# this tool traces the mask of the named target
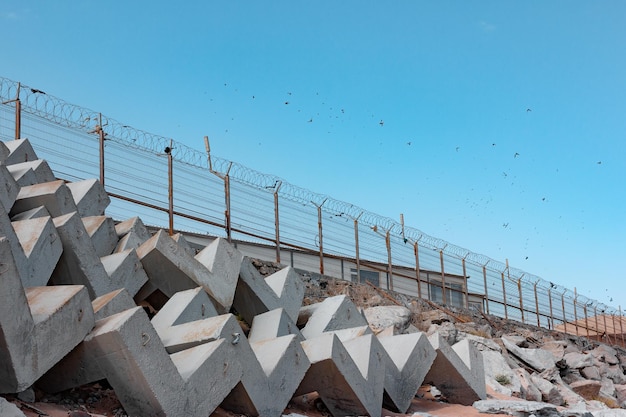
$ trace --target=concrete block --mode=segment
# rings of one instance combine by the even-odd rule
[[[110,203],[110,200],[104,188],[97,179],[89,179],[81,181],[68,183],[67,186],[70,190],[79,213],[81,217],[94,216],[99,216],[104,215],[106,209]]]
[[[6,166],[17,183],[21,186],[28,186],[41,183],[51,182],[57,180],[53,172],[45,160],[37,160],[18,163]]]
[[[302,345],[311,364],[302,382],[294,394],[296,396],[316,391],[333,416],[350,416],[359,415],[380,416],[382,411],[383,385],[385,371],[379,349],[380,345],[374,342],[375,336],[371,334],[347,342],[348,346],[344,345],[334,333],[327,333],[314,338],[305,340]]]
[[[29,186],[21,187],[16,200],[10,212],[11,216],[31,209],[43,205],[53,217],[61,216],[76,211],[77,209],[70,190],[62,180],[58,180],[50,182],[36,184]]]
[[[301,342],[305,340],[296,325],[282,308],[278,308],[255,316],[252,322],[250,331],[248,335],[248,340],[253,343],[288,335],[295,335],[297,340]]]
[[[152,236],[139,217],[133,217],[117,224],[115,228],[119,241],[115,251],[120,251],[128,249],[136,249],[142,244],[152,237]]]
[[[172,236],[173,240],[178,243],[180,247],[186,251],[190,256],[195,257],[197,254],[195,249],[188,243],[183,234],[179,233],[177,233]]]
[[[109,278],[112,288],[125,288],[133,297],[149,279],[134,249],[129,249],[122,252],[116,253],[106,256],[100,258],[103,266]]]
[[[39,286],[43,286],[47,284],[51,277],[53,270],[62,256],[63,248],[62,242],[54,225],[53,220],[49,217],[39,217],[34,219],[11,222],[16,237],[19,243],[19,247],[16,251],[21,252],[19,256],[24,262],[23,269],[22,280],[24,287]]]
[[[4,163],[4,162],[9,155],[10,154],[10,150],[8,148],[5,144],[5,143],[0,141],[0,162]]]
[[[197,261],[208,269],[216,282],[213,283],[214,289],[212,290],[217,298],[219,303],[229,309],[232,305],[240,271],[240,266],[244,256],[232,245],[226,240],[222,238],[217,238],[198,253],[195,257]],[[184,244],[189,247],[187,243]]]
[[[90,216],[86,217],[82,217],[83,224],[91,240],[97,255],[101,257],[109,255],[113,253],[118,243],[119,239],[116,232],[114,222],[111,217],[103,216]]]
[[[8,401],[4,398],[0,396],[0,415],[4,417],[26,417],[24,413],[14,404]]]
[[[95,329],[85,340],[86,348],[93,352],[96,361],[116,393],[125,410],[129,415],[190,416],[206,416],[212,413],[241,379],[243,371],[240,361],[232,360],[229,342],[223,339],[203,344],[169,355],[165,350],[159,338],[142,309],[137,307],[98,321]]]
[[[318,336],[325,332],[368,325],[367,321],[348,297],[344,295],[329,297],[320,303],[301,330],[303,336],[307,339]]]
[[[3,207],[4,211],[9,212],[11,209],[19,194],[20,186],[13,177],[5,165],[0,165],[0,203]]]
[[[201,286],[193,289],[175,293],[151,320],[152,325],[161,337],[164,333],[169,327],[204,319],[210,317],[216,317],[218,314],[209,297]]]
[[[123,288],[116,290],[99,297],[92,301],[92,305],[95,319],[99,320],[132,308],[136,307],[136,306],[132,297],[126,289]]]
[[[304,297],[305,290],[305,286],[299,274],[291,267],[286,267],[266,277],[265,281],[276,294],[281,302],[282,307],[293,321],[297,321],[298,314]]]
[[[463,360],[448,344],[437,332],[427,338],[437,353],[432,366],[425,377],[424,382],[436,386],[450,402],[465,405],[470,405],[474,402],[486,398],[486,392],[484,374],[480,377],[472,373]],[[472,346],[470,343],[465,346]]]
[[[92,299],[119,288],[112,283],[85,229],[82,221],[77,212],[75,212],[52,219],[63,245],[63,253],[51,277],[51,282],[55,285],[79,284],[85,285]]]
[[[13,259],[9,242],[3,236],[0,240],[0,258],[2,262],[0,289],[3,301],[0,305],[0,393],[15,393],[23,391],[29,387],[80,342],[93,327],[94,323],[93,311],[85,288],[81,286],[34,287],[24,290],[17,268]]]
[[[26,220],[42,217],[51,217],[47,210],[44,206],[40,206],[35,208],[19,213],[11,217],[11,221],[15,221]]]
[[[23,162],[32,161],[38,159],[36,154],[29,140],[25,138],[23,139],[18,139],[4,142],[6,148],[9,152],[9,155],[5,156],[3,161],[6,165],[10,165],[19,163]]]
[[[218,312],[223,313],[230,310],[234,288],[229,288],[230,283],[220,281],[220,277],[214,275],[202,264],[179,247],[177,243],[170,238],[165,231],[161,230],[137,249],[137,253],[149,278],[149,283],[155,286],[168,297],[172,297],[177,292],[195,288],[200,285],[209,294]]]
[[[378,338],[386,353],[385,369],[384,396],[383,404],[388,408],[401,413],[406,413],[412,401],[422,384],[436,357],[436,352],[423,332]]]

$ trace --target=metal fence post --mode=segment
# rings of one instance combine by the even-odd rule
[[[519,278],[517,282],[519,297],[519,303],[521,315],[521,319],[522,323],[525,323],[524,309],[523,302],[523,296],[522,291],[521,282],[523,275]]]
[[[549,302],[550,318],[550,323],[551,323],[549,327],[552,329],[554,329],[554,323],[553,306],[551,294],[551,289],[552,288],[548,289]]]
[[[565,305],[564,296],[565,292],[564,291],[561,295],[562,306],[563,318],[564,328],[564,332],[567,333],[567,320],[566,316]]]
[[[390,234],[390,230],[386,231],[385,239],[388,258],[388,263],[387,270],[388,268],[387,277],[388,275],[387,281],[387,285],[389,290],[393,291],[393,275],[392,256],[391,249]]]
[[[503,296],[503,300],[505,319],[509,320],[508,319],[507,302],[506,294],[505,281],[505,279],[504,272],[501,272],[501,277]]]
[[[486,270],[487,262],[482,268],[483,273],[484,289],[485,296],[486,302],[486,313],[489,314],[489,298],[487,280],[487,275]]]
[[[414,249],[415,261],[416,269],[415,267],[417,284],[418,294],[418,298],[422,298],[421,281],[420,271],[419,250],[419,245],[418,243],[421,236],[414,243]]]
[[[447,244],[439,251],[440,257],[441,275],[442,283],[441,281],[442,293],[442,303],[447,305],[446,290],[445,276],[444,261],[443,250]]]
[[[174,141],[170,140],[170,146],[165,148],[165,153],[167,154],[168,162],[168,207],[169,229],[169,234],[171,237],[174,233],[173,204],[173,168],[172,147]]]
[[[103,187],[105,184],[105,148],[104,143],[105,139],[105,135],[102,122],[102,115],[103,114],[99,113],[99,124],[96,129],[99,136],[99,154],[100,182]]]
[[[323,238],[322,215],[322,208],[323,204],[327,201],[327,198],[322,201],[321,205],[318,205],[311,201],[317,208],[318,218],[318,225],[319,247],[319,266],[320,274],[324,275],[324,267],[323,244]]]
[[[279,230],[280,232],[279,223],[279,207],[278,192],[283,182],[279,181],[276,186],[273,195],[274,199],[275,231],[276,256],[276,262],[280,264],[280,235]]]
[[[229,173],[233,163],[230,161],[226,174],[223,176],[225,193],[225,217],[227,237],[227,241],[232,244],[232,238],[231,215],[231,210],[230,187],[230,180]]]
[[[597,305],[594,305],[594,313],[595,319],[596,333],[598,337],[599,340],[600,338],[601,333],[600,330],[598,320],[597,309]]]
[[[590,338],[589,332],[588,315],[587,310],[587,306],[585,303],[583,306],[584,316],[585,314],[585,320],[586,336],[589,341]]]
[[[360,256],[359,251],[360,253],[359,244],[359,235],[358,231],[359,231],[358,223],[359,219],[363,213],[362,211],[354,220],[354,226],[355,248],[355,254],[356,268],[357,282],[361,284],[360,265]]]
[[[621,309],[621,305],[619,306],[620,324],[620,330],[622,342],[622,346],[625,347],[626,347],[626,343],[624,340],[624,334],[623,327],[622,322],[623,324],[623,318]]]
[[[574,292],[575,296],[573,300],[574,314],[574,322],[576,334],[576,336],[579,336],[579,325],[577,315],[577,298],[578,296],[577,291],[575,286],[574,288]]]
[[[464,287],[464,294],[465,300],[464,304],[465,308],[469,308],[469,297],[467,281],[467,277],[466,264],[465,260],[468,255],[469,255],[469,251],[462,259],[462,266],[464,282],[463,289]]]
[[[536,281],[534,284],[534,292],[535,302],[537,322],[537,327],[541,327],[540,316],[538,299],[537,286],[537,285],[539,281]]]
[[[20,97],[21,83],[19,82],[17,83],[16,98],[2,102],[0,104],[4,104],[15,103],[15,120],[14,139],[20,139],[21,133],[21,104]]]
[[[611,343],[611,339],[609,335],[607,326],[606,321],[606,315],[604,310],[602,311],[603,315],[604,329],[604,334],[609,342],[610,345]]]

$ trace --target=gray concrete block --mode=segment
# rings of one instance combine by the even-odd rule
[[[401,413],[406,413],[436,357],[436,353],[424,333],[412,333],[378,338],[386,353],[385,362],[385,390],[383,404],[388,408]]]
[[[81,181],[68,183],[67,185],[70,190],[79,213],[81,217],[94,216],[99,216],[104,215],[106,209],[110,203],[110,200],[104,188],[97,179],[89,179]]]
[[[45,160],[37,160],[18,163],[6,166],[17,183],[21,186],[28,186],[41,183],[51,182],[57,180],[53,172]]]
[[[63,245],[63,253],[51,277],[51,282],[55,285],[80,284],[86,286],[92,299],[120,288],[112,283],[100,259],[97,255],[90,238],[85,229],[82,221],[77,212],[75,212],[52,219]]]
[[[63,251],[63,246],[53,222],[50,217],[39,217],[28,220],[18,221],[12,222],[12,226],[19,244],[17,251],[23,252],[24,261],[22,277],[22,282],[25,287],[37,286],[45,286],[51,278],[52,272],[60,259]]]
[[[152,237],[152,236],[139,217],[133,217],[117,224],[116,223],[115,229],[120,239],[130,232],[135,232],[140,239],[142,243]]]
[[[36,154],[29,140],[25,138],[23,139],[18,139],[4,142],[6,148],[9,152],[9,155],[6,156],[3,161],[6,165],[10,165],[19,163],[23,162],[32,161],[38,159]]]
[[[177,234],[172,235],[172,239],[179,244],[179,246],[183,249],[190,255],[194,257],[197,255],[196,250],[188,243],[183,234],[179,233],[175,233]]]
[[[133,296],[137,293],[148,280],[148,277],[134,248],[125,251],[101,257],[100,260],[109,278],[112,288],[124,288]]]
[[[4,299],[0,306],[0,393],[15,393],[23,391],[28,388],[81,341],[94,325],[93,311],[85,288],[81,286],[33,287],[24,290],[17,268],[14,262],[9,242],[4,237],[0,239],[0,258],[3,264],[0,283],[0,289]]]
[[[278,296],[282,307],[293,321],[296,322],[298,317],[300,307],[302,306],[305,290],[305,286],[299,274],[291,267],[286,267],[264,278],[266,282]]]
[[[218,314],[210,299],[202,287],[179,292],[173,295],[168,301],[151,320],[152,325],[160,336],[169,328],[176,325],[182,324],[204,319],[210,317],[216,317]]]
[[[305,340],[296,325],[282,308],[278,308],[255,316],[252,322],[248,338],[251,343],[258,342],[270,339],[274,339],[278,337],[292,334],[296,336],[297,340],[301,342]]]
[[[11,217],[11,221],[15,221],[26,220],[42,217],[51,217],[47,210],[44,206],[40,206],[35,208],[19,213]]]
[[[318,336],[325,332],[350,328],[352,327],[367,326],[368,324],[365,318],[348,297],[343,295],[326,298],[320,304],[310,316],[306,324],[301,330],[303,336],[307,339]]]
[[[14,404],[8,401],[4,398],[0,396],[0,416],[7,417],[26,417],[24,413]]]
[[[466,405],[470,405],[474,402],[486,398],[485,391],[486,393],[484,374],[479,378],[471,372],[463,360],[437,332],[427,338],[437,353],[432,366],[425,377],[424,382],[437,387],[450,402]]]
[[[149,278],[149,284],[154,285],[168,297],[172,297],[176,292],[195,288],[201,285],[211,298],[218,312],[222,313],[231,309],[230,301],[235,288],[229,288],[230,282],[220,282],[220,277],[212,274],[207,268],[181,248],[169,237],[165,231],[161,230],[137,249],[137,253]]]
[[[213,289],[215,296],[220,304],[230,309],[232,305],[239,275],[241,263],[243,259],[243,255],[232,245],[225,239],[221,238],[217,238],[198,253],[195,257],[197,261],[208,269],[214,278]],[[184,244],[189,247],[187,243]]]
[[[130,415],[189,416],[206,416],[212,413],[233,388],[241,379],[243,371],[239,361],[232,360],[229,342],[222,339],[196,346],[171,355],[167,354],[159,338],[142,309],[138,307],[117,314],[97,322],[96,328],[85,340],[86,349],[93,350],[95,359],[115,391],[126,412]]]
[[[20,186],[13,177],[5,165],[0,165],[0,203],[3,207],[4,211],[9,212],[11,209],[19,194]]]
[[[0,141],[0,162],[4,163],[4,162],[8,156],[9,156],[10,152],[9,148],[5,145],[5,143]]]
[[[101,296],[92,301],[92,305],[94,312],[94,316],[96,320],[100,320],[123,311],[136,307],[136,305],[132,297],[126,289],[122,288]]]
[[[76,211],[77,208],[70,190],[62,180],[58,180],[50,182],[36,184],[29,186],[21,187],[16,200],[10,212],[12,216],[39,206],[44,205],[52,217],[58,217]]]
[[[472,377],[471,384],[474,388],[481,399],[486,398],[485,371],[484,363],[482,354],[470,340],[464,339],[451,346],[453,351],[460,357],[469,370]]]
[[[111,217],[103,216],[90,216],[86,217],[82,217],[83,224],[91,240],[97,255],[101,257],[109,255],[113,253],[118,243],[119,239],[116,232],[114,222]]]
[[[325,333],[320,336],[306,340],[302,345],[311,364],[302,382],[294,394],[295,396],[302,395],[316,391],[333,416],[348,416],[361,415],[380,416],[382,411],[383,383],[385,370],[377,346],[372,340],[376,337],[371,334],[349,341],[350,349],[345,346],[334,333]],[[372,374],[373,380],[369,381],[364,376],[363,369],[368,375]],[[356,362],[351,355],[357,357]]]

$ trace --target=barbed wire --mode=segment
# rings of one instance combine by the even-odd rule
[[[231,180],[254,188],[259,192],[272,194],[277,193],[280,198],[307,207],[319,207],[322,212],[332,217],[356,221],[358,226],[384,237],[388,233],[392,239],[392,245],[405,244],[416,244],[421,248],[429,249],[434,254],[441,252],[449,257],[492,272],[495,278],[506,273],[507,280],[518,283],[528,292],[538,288],[547,293],[548,297],[564,297],[573,301],[572,306],[584,306],[612,314],[618,314],[618,310],[566,288],[491,258],[427,234],[418,229],[404,225],[396,220],[379,215],[352,204],[296,186],[275,175],[265,174],[229,160],[199,151],[175,140],[134,128],[95,111],[68,103],[39,89],[0,77],[0,101],[10,106],[17,98],[21,102],[23,111],[52,123],[87,134],[95,134],[99,126],[106,134],[105,139],[128,147],[159,154],[171,145],[173,160],[205,171],[211,167],[213,172],[221,176],[228,174]]]

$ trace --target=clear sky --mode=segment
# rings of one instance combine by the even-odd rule
[[[476,252],[560,284],[615,307],[626,307],[626,184],[626,1],[541,1],[199,1],[193,2],[135,1],[83,2],[3,0],[0,4],[0,74],[140,129],[171,138],[203,151],[203,135],[209,135],[213,154],[396,220],[403,213],[407,225]]]

